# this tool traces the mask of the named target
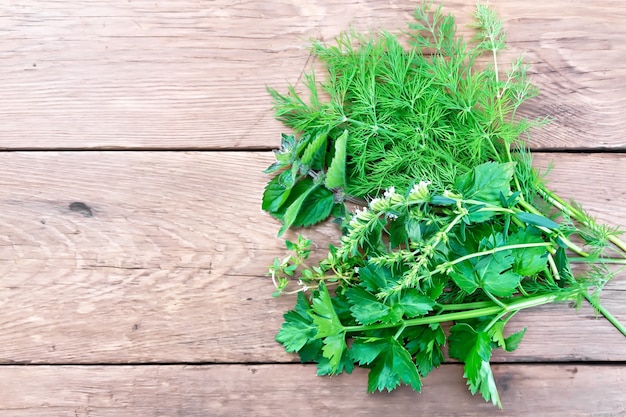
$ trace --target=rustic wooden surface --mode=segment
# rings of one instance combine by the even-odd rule
[[[270,162],[282,128],[273,118],[265,84],[279,88],[295,82],[310,64],[306,38],[330,39],[346,27],[402,29],[416,3],[376,0],[343,2],[209,1],[55,1],[9,0],[0,4],[0,254],[0,416],[218,416],[401,415],[626,416],[626,340],[585,306],[578,313],[566,305],[552,305],[517,315],[510,328],[529,327],[518,352],[496,355],[494,369],[505,409],[504,414],[466,392],[459,365],[445,364],[426,379],[422,395],[404,388],[392,394],[365,395],[366,372],[329,379],[315,377],[314,366],[300,364],[272,340],[292,299],[271,297],[272,286],[265,274],[267,264],[284,253],[277,225],[259,209],[265,177],[261,172]],[[620,1],[586,2],[492,1],[503,18],[511,40],[510,55],[524,53],[533,65],[533,79],[543,94],[524,107],[525,115],[548,115],[555,118],[549,127],[532,133],[538,168],[555,162],[549,181],[560,194],[576,199],[603,222],[626,225],[626,123],[622,114],[626,99],[626,4]],[[623,273],[604,292],[605,305],[626,322],[626,277]],[[445,7],[456,14],[462,27],[467,21],[475,2],[452,0]],[[330,225],[309,233],[322,251],[337,235]]]

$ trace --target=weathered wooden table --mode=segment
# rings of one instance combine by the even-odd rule
[[[329,40],[348,27],[403,29],[417,3],[410,1],[260,1],[192,0],[110,2],[102,0],[4,0],[0,5],[0,303],[0,416],[420,416],[626,416],[626,339],[585,306],[577,312],[565,305],[554,305],[518,314],[510,328],[529,327],[519,351],[494,357],[494,368],[505,411],[501,412],[466,390],[459,364],[445,364],[426,379],[422,395],[404,388],[389,394],[366,395],[366,372],[331,378],[316,378],[314,365],[302,365],[273,340],[285,310],[294,303],[290,297],[275,299],[265,267],[283,253],[283,241],[275,237],[279,226],[259,209],[266,176],[261,171],[270,163],[283,126],[274,120],[265,85],[282,88],[289,82],[297,83],[309,63],[306,38]],[[626,4],[622,1],[510,1],[492,2],[505,21],[513,54],[526,53],[542,95],[524,107],[525,115],[554,117],[552,124],[532,134],[537,166],[556,165],[548,178],[557,191],[578,200],[603,223],[626,224],[626,154]],[[626,321],[626,277],[623,273],[604,291],[604,302],[621,320]],[[450,0],[446,4],[464,26],[473,10],[474,1]],[[330,227],[309,234],[322,249],[336,234]]]

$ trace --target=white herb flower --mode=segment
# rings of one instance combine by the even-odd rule
[[[370,207],[372,211],[377,212],[383,211],[388,205],[388,204],[387,200],[380,198],[375,198],[370,201],[369,206]]]
[[[394,186],[390,186],[384,193],[384,197],[387,198],[391,198],[395,193],[395,188]]]
[[[428,186],[432,183],[429,181],[420,181],[419,183],[414,185],[409,194],[409,201],[426,201],[429,196]]]
[[[368,208],[367,207],[363,207],[361,211],[358,207],[356,210],[356,218],[358,218],[360,220],[367,220],[367,219],[369,216]]]

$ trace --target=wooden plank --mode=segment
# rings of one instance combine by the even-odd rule
[[[75,417],[128,415],[182,417],[203,416],[252,416],[293,417],[317,415],[332,416],[410,415],[449,416],[501,416],[504,412],[478,398],[471,396],[462,379],[462,368],[457,365],[446,365],[436,370],[424,380],[423,392],[419,394],[403,386],[392,393],[366,394],[367,379],[366,370],[356,370],[353,374],[327,378],[316,378],[314,367],[297,365],[214,365],[210,366],[46,366],[26,367],[4,366],[0,368],[0,416],[15,417],[62,416]],[[626,366],[561,365],[496,365],[494,370],[506,417],[537,415],[544,417],[622,416],[626,414],[626,403],[623,397],[623,388],[626,381]]]
[[[284,313],[293,303],[292,297],[271,298],[272,286],[265,274],[274,257],[285,255],[282,240],[275,237],[279,226],[260,210],[261,192],[267,178],[260,171],[272,161],[271,153],[222,152],[194,153],[172,152],[29,152],[21,153],[0,153],[0,311],[0,363],[104,363],[296,361],[273,340]],[[517,354],[498,356],[498,360],[558,361],[567,360],[626,360],[626,345],[622,336],[604,321],[598,321],[587,307],[577,314],[563,304],[517,315],[511,323],[512,330],[528,325],[529,330]],[[626,187],[626,182],[617,180],[626,172],[626,156],[597,154],[588,156],[560,154],[539,157],[538,163],[546,164],[548,158],[557,158],[558,165],[551,175],[555,188],[579,199],[602,220],[626,225],[626,213],[622,208]],[[625,282],[623,273],[605,292],[606,304],[622,321],[626,321]],[[323,255],[328,242],[338,240],[337,232],[331,225],[306,234],[318,244],[318,254]]]
[[[282,127],[271,118],[271,104],[264,86],[283,88],[289,83],[298,84],[301,73],[309,61],[306,38],[329,40],[350,26],[360,29],[384,28],[396,31],[404,29],[416,2],[405,0],[390,2],[380,0],[335,2],[316,0],[295,4],[279,1],[180,0],[167,2],[137,0],[115,4],[107,1],[61,0],[45,2],[22,0],[0,4],[0,79],[0,149],[102,149],[106,148],[143,149],[178,149],[269,148],[277,145]],[[526,54],[533,65],[533,78],[544,94],[524,108],[525,115],[555,117],[552,126],[533,134],[534,146],[556,148],[625,147],[626,127],[620,113],[626,96],[626,72],[623,57],[626,53],[626,26],[620,24],[626,16],[626,3],[611,0],[589,7],[584,1],[509,1],[495,5],[504,20],[511,42],[511,55]],[[467,0],[447,1],[445,9],[454,12],[464,33],[475,2]]]

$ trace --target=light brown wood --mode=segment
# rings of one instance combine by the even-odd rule
[[[260,210],[261,193],[267,177],[260,171],[272,161],[271,153],[93,152],[29,152],[0,154],[0,274],[3,278],[0,288],[0,363],[87,363],[296,361],[273,340],[284,312],[292,306],[293,297],[271,298],[272,285],[265,271],[275,257],[284,256],[283,241],[275,236],[279,225]],[[519,314],[511,323],[511,330],[528,326],[527,337],[517,353],[497,356],[497,361],[626,360],[626,350],[622,336],[603,320],[597,320],[589,307],[577,312],[562,304]],[[621,207],[626,183],[615,181],[626,168],[626,157],[619,155],[541,155],[538,166],[554,156],[558,164],[550,177],[556,189],[581,201],[603,221],[626,225],[626,213]],[[626,322],[626,306],[623,295],[626,282],[622,275],[605,290],[606,306]],[[317,243],[321,257],[329,242],[338,240],[338,231],[330,225],[314,232],[303,231]],[[295,231],[286,236],[294,240]],[[584,180],[576,179],[584,171]]]
[[[271,161],[283,127],[274,120],[265,85],[283,89],[291,82],[300,90],[303,72],[314,64],[306,47],[309,37],[328,41],[350,26],[360,30],[403,30],[416,3],[408,0],[326,1],[195,0],[106,2],[102,0],[13,0],[0,3],[0,150],[23,150],[28,152],[0,152],[0,416],[347,416],[393,415],[472,416],[625,416],[626,348],[623,336],[585,305],[578,313],[563,303],[518,313],[509,324],[510,331],[529,328],[517,352],[493,356],[494,371],[506,411],[502,412],[467,393],[460,365],[448,363],[426,378],[423,395],[404,388],[389,394],[365,395],[366,370],[331,378],[317,378],[313,365],[301,365],[274,340],[284,312],[292,306],[293,297],[271,298],[273,287],[265,272],[274,257],[285,255],[277,224],[259,209],[266,176],[261,172]],[[504,21],[511,48],[499,58],[504,63],[523,52],[531,64],[530,74],[543,93],[523,107],[521,115],[555,118],[549,126],[531,133],[533,149],[589,149],[595,153],[537,153],[536,166],[544,168],[555,159],[549,182],[561,196],[575,198],[602,222],[626,226],[626,155],[615,151],[626,150],[626,123],[621,113],[626,101],[626,3],[617,0],[595,1],[492,1]],[[603,302],[622,322],[626,322],[626,275],[622,272],[603,292]],[[449,0],[444,7],[458,17],[459,31],[466,35],[475,1]],[[326,245],[339,237],[332,224],[305,233],[317,243],[316,257],[324,256]]]
[[[0,149],[101,149],[105,148],[182,149],[267,148],[278,146],[281,125],[272,119],[271,102],[265,91],[266,84],[284,90],[289,82],[298,85],[303,70],[309,65],[308,38],[328,41],[351,26],[363,30],[383,28],[394,31],[404,30],[416,3],[406,0],[389,2],[380,0],[334,2],[315,0],[304,2],[201,0],[111,2],[86,0],[42,2],[23,0],[0,4],[0,79]],[[623,58],[626,54],[626,4],[620,1],[606,1],[592,6],[579,0],[548,2],[498,2],[493,4],[505,22],[512,49],[502,60],[524,53],[532,65],[533,80],[542,89],[542,96],[524,107],[524,115],[555,118],[551,126],[532,135],[534,146],[551,148],[626,147],[626,126],[621,115],[626,95],[626,70]],[[469,34],[467,27],[475,2],[457,0],[446,3],[446,9],[457,16],[461,33]]]
[[[626,368],[584,365],[495,365],[494,370],[502,401],[504,412],[478,397],[472,397],[463,382],[461,366],[446,364],[424,379],[424,388],[419,394],[403,386],[392,393],[366,394],[367,370],[358,369],[351,375],[342,375],[331,378],[315,377],[315,366],[289,365],[218,365],[214,366],[54,366],[21,367],[9,366],[0,368],[0,416],[15,417],[41,417],[53,415],[63,417],[115,417],[123,415],[183,417],[229,416],[307,417],[312,415],[335,416],[402,416],[427,415],[435,417],[505,416],[579,417],[622,416],[626,414],[626,403],[623,397],[623,388],[626,381]]]

